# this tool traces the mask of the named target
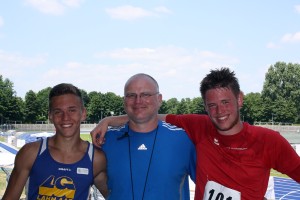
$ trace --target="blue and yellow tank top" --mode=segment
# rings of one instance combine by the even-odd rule
[[[89,144],[87,151],[82,159],[77,162],[72,164],[68,164],[60,163],[54,160],[50,154],[48,147],[48,139],[42,139],[40,147],[39,152],[30,172],[28,184],[27,199],[35,199],[44,200],[48,199],[55,200],[81,200],[88,199],[90,188],[93,183],[93,145]]]

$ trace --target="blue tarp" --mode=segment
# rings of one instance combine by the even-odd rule
[[[5,143],[0,142],[0,147],[1,147],[9,152],[13,154],[17,154],[18,151],[15,149],[9,146],[4,144]]]

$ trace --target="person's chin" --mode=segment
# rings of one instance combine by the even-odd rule
[[[229,124],[225,122],[215,122],[215,125],[219,131],[228,131],[230,128],[231,127],[230,124]]]

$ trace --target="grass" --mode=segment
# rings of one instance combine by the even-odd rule
[[[1,169],[0,172],[0,200],[1,198],[4,194],[6,186],[6,175]],[[25,199],[26,195],[25,194],[25,190],[24,190],[21,196],[21,199]]]
[[[5,188],[6,188],[6,175],[5,174],[1,169],[0,174],[0,197],[3,196]]]
[[[92,141],[90,134],[82,134],[80,135],[81,139],[86,140],[90,142]]]
[[[273,176],[277,177],[290,178],[288,176],[277,171],[273,169],[272,168],[270,175]]]

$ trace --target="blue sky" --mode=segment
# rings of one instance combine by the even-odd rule
[[[209,1],[197,0],[184,1],[154,0],[149,1],[139,0],[109,0],[7,0],[0,2],[0,74],[14,83],[14,89],[20,97],[24,98],[26,92],[32,90],[36,92],[49,86],[51,87],[62,82],[72,83],[87,92],[96,91],[103,93],[112,92],[122,96],[124,84],[128,78],[136,73],[144,72],[151,75],[159,82],[160,90],[165,100],[175,97],[179,99],[188,97],[192,98],[200,96],[199,91],[199,84],[203,77],[212,69],[223,67],[229,67],[235,71],[239,79],[242,90],[246,93],[262,91],[265,75],[269,67],[279,61],[290,63],[300,63],[300,2],[295,0],[285,1],[264,0],[242,1],[238,0],[224,1],[213,0]]]

